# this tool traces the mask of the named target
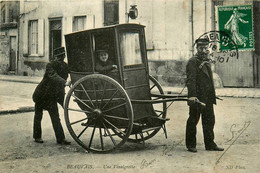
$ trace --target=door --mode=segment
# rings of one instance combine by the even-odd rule
[[[130,99],[137,100],[151,100],[150,94],[150,90],[148,74],[148,70],[146,64],[147,63],[145,58],[144,49],[143,39],[140,34],[140,31],[136,30],[137,31],[133,31],[125,32],[126,31],[119,32],[119,47],[120,51],[121,65],[123,69],[123,85]],[[134,120],[137,120],[149,116],[153,115],[152,106],[149,104],[133,104]]]
[[[10,56],[9,63],[9,71],[15,71],[16,69],[16,55],[17,49],[16,45],[17,47],[16,40],[16,36],[11,36],[10,39],[10,54],[9,58]]]
[[[53,60],[53,50],[57,48],[62,46],[62,24],[61,19],[56,19],[54,20],[50,20],[50,34],[49,32],[50,37],[50,41],[49,46],[50,44],[49,51],[49,59],[50,61]]]

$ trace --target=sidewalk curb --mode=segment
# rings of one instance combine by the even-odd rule
[[[36,109],[33,108],[35,107],[29,106],[25,107],[21,107],[17,109],[9,110],[0,110],[0,115],[13,114],[19,113],[32,112]]]
[[[1,79],[0,77],[0,81],[14,82],[25,83],[39,84],[41,82],[35,81],[28,81],[13,79]]]
[[[23,102],[25,97],[30,100],[32,94],[28,93],[31,95],[28,95],[19,100],[19,98],[17,98],[17,104],[13,101],[9,102],[10,101],[1,99],[1,106],[0,115],[16,114],[18,113],[33,112],[34,110],[34,106],[33,102],[27,101],[29,102]],[[221,98],[225,99],[226,98],[250,98],[260,99],[260,88],[216,88],[216,95]],[[22,83],[29,83],[28,85],[32,84],[35,85],[39,84],[42,79],[42,77],[13,76],[0,75],[0,81],[4,81]],[[165,94],[171,94],[175,96],[187,96],[188,92],[187,87],[179,86],[172,87],[168,86],[162,86],[162,88]],[[17,85],[15,84],[11,84],[15,86]],[[34,87],[36,86],[32,86],[30,87]],[[65,89],[68,90],[69,88]]]

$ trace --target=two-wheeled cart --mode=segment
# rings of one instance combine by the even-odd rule
[[[167,110],[167,102],[180,101],[188,101],[186,96],[179,97],[171,95],[165,95],[161,86],[155,78],[149,75],[145,37],[144,26],[136,24],[120,24],[107,27],[82,31],[65,35],[67,56],[72,85],[65,99],[64,108],[65,119],[67,127],[71,135],[77,143],[88,151],[97,152],[107,152],[117,148],[124,144],[126,141],[141,142],[149,139],[156,135],[161,128],[167,136],[166,131],[165,123],[168,119],[166,118]],[[106,74],[101,74],[94,69],[97,62],[96,52],[102,49],[107,49],[111,61],[117,65],[117,69],[113,70]]]

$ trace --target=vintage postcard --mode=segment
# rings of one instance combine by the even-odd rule
[[[83,172],[117,172],[178,173],[256,172],[260,172],[260,143],[259,139],[260,101],[260,1],[255,0],[75,0],[1,0],[0,5],[0,110],[0,172],[44,172],[58,173]]]

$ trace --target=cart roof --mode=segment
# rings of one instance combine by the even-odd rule
[[[143,28],[146,26],[142,25],[133,23],[128,23],[124,24],[121,24],[106,26],[103,27],[90,29],[81,31],[73,32],[74,33],[64,34],[67,35],[71,35],[76,33],[89,32],[94,32],[98,30],[113,28]]]

